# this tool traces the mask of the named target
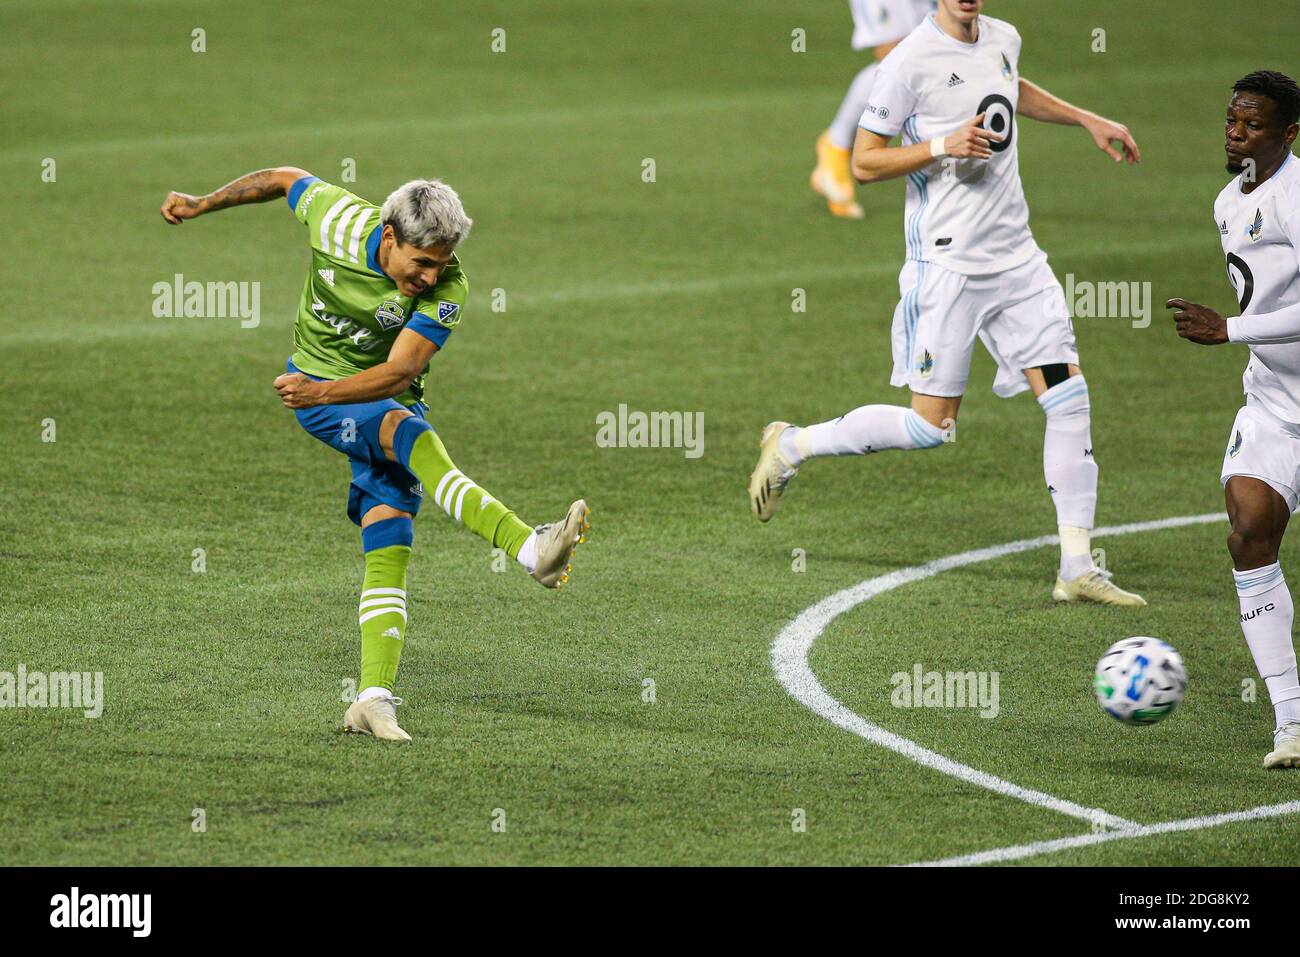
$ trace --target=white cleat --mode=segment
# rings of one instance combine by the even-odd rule
[[[1274,749],[1266,755],[1263,765],[1265,769],[1300,768],[1300,722],[1288,722],[1274,732]]]
[[[382,740],[405,742],[411,741],[411,736],[398,725],[395,713],[395,706],[402,704],[402,699],[390,696],[370,697],[363,701],[354,701],[346,712],[344,720],[344,732],[366,734]]]
[[[788,422],[771,422],[765,427],[760,440],[760,455],[756,466],[750,477],[748,488],[751,510],[761,522],[768,522],[775,513],[781,497],[790,480],[797,474],[797,467],[791,465],[780,452],[779,441],[781,434],[792,426]]]
[[[1052,595],[1054,600],[1060,602],[1092,602],[1106,605],[1127,606],[1146,606],[1147,602],[1139,595],[1125,591],[1114,584],[1111,580],[1111,573],[1103,570],[1094,568],[1068,583],[1058,577]]]
[[[564,519],[559,522],[537,526],[537,563],[530,575],[545,587],[559,589],[568,581],[573,556],[579,544],[583,543],[591,526],[588,520],[590,511],[584,500],[579,499],[571,505]]]

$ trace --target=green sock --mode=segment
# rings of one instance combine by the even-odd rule
[[[383,687],[393,692],[407,624],[406,599],[406,574],[411,548],[405,545],[392,545],[365,552],[366,568],[359,610],[361,637],[361,664],[360,691],[372,687]]]
[[[433,431],[425,431],[414,441],[409,454],[409,468],[420,480],[425,490],[432,493],[434,501],[451,517],[460,522],[496,547],[502,547],[511,558],[517,558],[520,549],[533,530],[502,503],[495,499],[456,468],[439,437]]]

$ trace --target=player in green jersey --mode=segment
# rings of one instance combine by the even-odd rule
[[[296,218],[306,226],[312,255],[294,330],[295,352],[273,386],[309,433],[349,457],[352,473],[347,514],[361,529],[366,568],[359,609],[362,651],[360,691],[345,715],[344,728],[387,740],[410,741],[396,719],[395,677],[407,623],[406,571],[413,542],[413,522],[426,488],[445,512],[515,559],[542,585],[556,589],[568,579],[572,555],[589,527],[587,505],[579,498],[561,521],[532,529],[456,467],[425,417],[425,379],[430,361],[462,319],[468,285],[456,251],[472,224],[454,190],[439,181],[414,180],[396,189],[380,208],[297,167],[283,167],[253,172],[203,197],[170,192],[161,207],[162,217],[174,226],[208,212],[285,197]]]

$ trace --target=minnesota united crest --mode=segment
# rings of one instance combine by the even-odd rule
[[[929,378],[933,371],[934,364],[935,360],[928,350],[923,350],[923,355],[918,365],[918,372],[921,378]]]
[[[1254,221],[1248,229],[1248,234],[1253,242],[1258,240],[1261,236],[1264,222],[1261,208],[1257,210]]]
[[[375,318],[383,331],[387,331],[401,326],[405,320],[404,309],[398,300],[387,300],[375,311]]]
[[[1234,457],[1240,452],[1243,441],[1242,432],[1239,430],[1236,432],[1232,443],[1227,450],[1227,454],[1229,458]]]
[[[1002,59],[1002,76],[1007,79],[1011,79],[1015,73],[1004,51],[1001,55]]]

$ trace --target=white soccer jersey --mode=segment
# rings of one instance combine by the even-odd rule
[[[854,22],[852,49],[860,50],[900,40],[913,30],[936,6],[935,0],[849,0]]]
[[[1248,336],[1251,316],[1270,313],[1300,304],[1300,161],[1289,155],[1275,174],[1249,194],[1241,193],[1241,176],[1228,183],[1214,204],[1215,225],[1219,228],[1228,274],[1237,295],[1241,319],[1232,323]],[[1276,417],[1290,423],[1300,423],[1300,341],[1275,344],[1250,344],[1251,357],[1243,376],[1243,389]]]
[[[981,15],[976,43],[963,43],[944,33],[932,17],[928,17],[883,60],[860,125],[873,133],[891,138],[901,132],[906,146],[954,133],[966,119],[986,112],[984,126],[1006,138],[992,144],[993,156],[986,160],[945,157],[908,176],[905,215],[905,238],[908,260],[933,262],[955,272],[971,275],[998,273],[1019,266],[1040,252],[1028,226],[1028,210],[1019,175],[1016,114],[1019,84],[1018,63],[1022,40],[1014,27],[1003,21]]]

